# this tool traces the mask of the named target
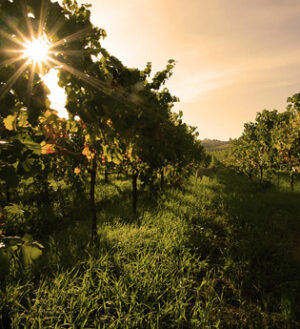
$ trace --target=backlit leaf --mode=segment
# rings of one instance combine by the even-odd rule
[[[8,115],[4,120],[3,118],[3,122],[4,124],[6,129],[11,131],[12,130],[16,130],[16,124],[17,114],[13,114],[15,115]]]

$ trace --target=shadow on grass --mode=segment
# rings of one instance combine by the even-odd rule
[[[198,218],[192,218],[189,245],[195,252],[206,255],[224,278],[225,282],[229,282],[240,294],[239,298],[255,304],[265,313],[279,314],[286,322],[286,328],[293,328],[300,320],[300,248],[299,244],[300,228],[300,193],[281,191],[274,186],[263,187],[245,177],[225,168],[217,173],[217,182],[212,182],[205,184],[205,192],[203,186],[198,188],[200,208]],[[182,204],[192,208],[193,203],[181,200]],[[210,193],[215,200],[205,199],[205,194]]]
[[[31,283],[38,289],[40,281],[45,284],[53,279],[53,289],[62,277],[69,285],[74,281],[77,286],[66,300],[72,299],[74,291],[80,290],[86,277],[89,284],[87,288],[95,303],[99,302],[99,294],[105,292],[104,303],[107,307],[107,321],[113,321],[117,308],[125,321],[133,304],[137,308],[132,319],[143,316],[142,324],[130,327],[146,328],[154,313],[162,328],[172,327],[181,328],[211,327],[228,328],[295,328],[299,319],[299,283],[298,274],[300,270],[297,240],[299,229],[299,213],[298,194],[278,191],[274,188],[262,189],[257,185],[227,169],[218,172],[216,179],[205,179],[198,185],[191,180],[182,190],[167,189],[156,196],[148,190],[140,190],[138,207],[143,226],[139,227],[132,213],[130,181],[112,182],[97,185],[97,209],[99,220],[97,241],[94,246],[89,245],[91,224],[88,211],[81,219],[62,229],[57,228],[52,238],[47,237],[45,254],[34,263]],[[35,298],[35,290],[29,290],[28,300]],[[113,308],[111,303],[116,301],[122,306]],[[187,320],[191,317],[200,324],[196,325]],[[61,285],[58,296],[66,289]],[[29,282],[28,277],[24,276],[24,283]],[[216,317],[221,321],[218,326],[215,321]],[[178,321],[178,314],[183,314],[182,319]],[[174,308],[181,297],[181,304]],[[94,294],[95,289],[99,289],[99,293]],[[53,309],[58,309],[55,301]],[[203,320],[198,320],[202,313]],[[159,313],[162,308],[165,313]]]
[[[66,221],[48,231],[48,234],[43,236],[41,243],[45,245],[44,255],[33,263],[33,277],[39,280],[40,275],[47,276],[55,276],[58,272],[70,269],[76,264],[87,261],[91,257],[98,257],[101,253],[105,253],[114,248],[102,231],[108,225],[112,227],[123,225],[128,225],[139,226],[139,221],[143,218],[145,213],[149,212],[154,213],[153,209],[157,209],[157,195],[152,194],[148,189],[139,190],[138,203],[138,219],[133,215],[132,208],[131,189],[129,184],[124,184],[120,187],[114,180],[107,183],[98,185],[98,200],[96,203],[98,222],[98,230],[99,234],[96,238],[95,245],[91,247],[91,214],[89,208],[89,200],[85,200],[86,204],[80,206],[86,210],[81,217],[76,216],[76,220]],[[110,187],[112,190],[105,194],[100,189],[108,191]],[[28,277],[24,277],[25,282]],[[124,180],[123,183],[129,182]]]

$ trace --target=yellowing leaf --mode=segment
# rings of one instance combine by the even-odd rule
[[[132,157],[133,147],[131,147],[133,146],[129,147],[127,151],[127,155],[128,159],[132,160],[131,159]]]
[[[44,154],[51,154],[56,153],[55,149],[53,144],[47,144],[44,142],[43,142],[39,145],[41,145],[41,153]]]
[[[43,132],[48,143],[55,143],[59,135],[59,133],[58,129],[56,129],[50,124],[45,124],[42,128]]]
[[[13,114],[15,115],[8,115],[3,121],[6,129],[11,131],[12,130],[16,130],[16,122],[17,114]]]
[[[120,159],[116,158],[113,158],[113,163],[117,164],[118,166],[121,162]]]
[[[86,142],[90,142],[91,141],[91,137],[90,134],[86,134],[85,136],[85,140]]]
[[[58,116],[58,111],[49,109],[45,111],[44,115],[47,119],[48,118],[53,115],[56,116]]]
[[[86,156],[87,159],[90,160],[94,158],[94,154],[90,149],[89,145],[87,144],[83,150],[82,153],[85,157]]]

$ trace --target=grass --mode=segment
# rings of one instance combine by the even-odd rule
[[[11,274],[0,296],[0,328],[44,328],[254,328],[297,328],[300,324],[300,278],[300,250],[299,246],[300,218],[299,192],[292,193],[275,187],[264,188],[224,168],[212,179],[204,177],[200,183],[191,178],[181,189],[167,189],[155,198],[146,190],[141,193],[139,200],[139,224],[132,219],[130,199],[130,182],[123,180],[114,180],[108,184],[98,184],[97,191],[99,227],[97,246],[89,247],[90,225],[88,214],[57,230],[49,237],[44,237],[45,250],[42,256],[30,267],[25,268],[16,257],[11,268]]]

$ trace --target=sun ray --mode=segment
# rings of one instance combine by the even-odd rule
[[[30,23],[28,8],[26,4],[27,3],[22,2],[21,5],[23,12],[24,17],[25,17],[27,28],[31,37],[35,36],[34,35],[34,34],[31,22]],[[24,39],[23,35],[22,38]]]
[[[19,39],[15,37],[16,38],[12,38],[12,36],[8,33],[3,30],[0,30],[0,34],[6,38],[7,39],[14,42],[15,43],[22,47],[24,46],[24,40],[23,42],[19,40]]]
[[[0,63],[0,68],[6,65],[10,65],[14,63],[23,59],[23,56],[21,55],[18,57],[16,57],[16,56],[12,58],[5,60],[1,62]]]
[[[28,103],[30,103],[31,97],[31,93],[32,85],[34,77],[35,72],[36,62],[33,62],[31,67],[30,74],[27,87],[27,91]]]
[[[0,99],[4,99],[3,98],[8,91],[9,91],[12,86],[17,80],[21,74],[25,71],[28,65],[28,62],[24,62],[19,68],[9,79],[5,84],[0,91]]]
[[[31,72],[28,84],[28,94],[30,98],[30,86],[33,80],[36,69],[38,67],[40,75],[44,75],[44,64],[50,68],[51,68],[51,63],[56,65],[67,71],[73,75],[97,89],[101,89],[103,93],[110,94],[114,88],[111,85],[78,70],[69,65],[62,62],[51,56],[58,54],[76,56],[81,56],[84,52],[84,50],[66,50],[54,49],[58,45],[77,38],[86,34],[91,28],[86,28],[71,35],[53,44],[48,45],[48,48],[42,60],[35,58],[36,54],[32,54],[26,53],[26,47],[30,47],[34,40],[37,43],[37,39],[30,41],[26,39],[26,42],[16,42],[24,47],[23,50],[13,50],[14,53],[23,53],[23,56],[16,57],[7,60],[2,63],[2,65],[15,62],[28,56],[28,59],[7,82],[3,89],[1,97],[7,92],[25,69],[25,67],[31,64]],[[119,101],[125,103],[132,103],[132,101],[121,94],[113,96]]]
[[[52,44],[52,47],[55,48],[58,46],[63,44],[67,42],[70,42],[84,36],[88,34],[92,29],[91,27],[87,27],[70,35],[63,38]]]
[[[41,3],[40,15],[39,20],[38,33],[38,37],[42,35],[44,31],[43,31],[46,19],[47,13],[48,8],[45,2],[45,0],[42,0]]]
[[[83,54],[87,52],[84,50],[62,50],[58,49],[50,50],[52,49],[52,45],[49,51],[49,54],[57,55],[55,54],[69,55],[75,57],[79,57],[83,55]]]
[[[111,95],[111,91],[115,88],[108,84],[103,82],[80,71],[49,56],[48,61],[49,61],[61,67],[65,70],[67,71],[78,78],[84,81],[93,87],[100,90],[104,93],[108,95]],[[138,103],[142,108],[146,108],[144,103],[140,101],[134,101],[127,97],[121,94],[114,94],[113,98],[123,104],[130,104],[130,105]]]
[[[95,78],[88,75],[70,66],[55,59],[51,57],[49,57],[48,60],[59,66],[62,66],[63,68],[64,69],[77,77],[82,80],[86,82],[92,86],[99,89],[103,88],[108,89],[114,89],[109,85],[104,83]]]
[[[63,19],[60,19],[52,28],[49,32],[48,30],[48,33],[47,33],[49,37],[49,39],[53,39],[52,38],[55,34],[64,24],[64,23]]]
[[[37,65],[39,69],[39,71],[43,77],[45,74],[43,63],[47,66],[49,66],[49,65],[47,60],[46,60],[42,62],[36,62]]]
[[[25,44],[28,40],[28,38],[26,38],[26,37],[13,23],[8,20],[10,19],[6,19],[6,22],[9,27],[16,33],[16,36],[19,36],[20,40],[23,40],[20,43],[21,46],[24,46],[24,42]],[[11,39],[11,35],[7,34],[8,35],[8,39],[14,41]],[[15,41],[17,41],[16,39]]]
[[[20,49],[4,48],[2,49],[0,49],[0,53],[4,53],[8,56],[15,56],[14,53],[22,53],[23,51],[23,50],[19,48]]]
[[[111,91],[115,89],[111,84],[102,81],[56,59],[56,55],[79,57],[83,55],[87,50],[58,49],[64,48],[65,44],[70,43],[75,40],[85,37],[94,29],[90,26],[60,39],[52,44],[47,40],[51,40],[53,36],[61,27],[64,24],[63,19],[55,25],[48,34],[48,39],[44,33],[44,28],[48,9],[45,0],[41,0],[40,17],[35,17],[33,13],[28,13],[27,7],[23,7],[29,35],[25,36],[19,28],[11,22],[7,22],[14,34],[14,38],[8,33],[2,30],[0,33],[21,48],[17,49],[5,50],[8,56],[14,57],[4,60],[0,65],[1,66],[12,64],[22,59],[26,60],[9,79],[0,91],[0,99],[4,96],[26,68],[26,66],[30,66],[30,73],[28,82],[27,93],[30,100],[30,89],[36,72],[39,74],[44,75],[46,67],[53,68],[53,64],[68,72],[97,89],[107,94],[111,94]],[[34,33],[31,21],[31,17],[38,18],[38,28],[37,33]],[[129,102],[131,101],[119,93],[115,93],[114,97],[124,102]],[[44,50],[38,49],[42,42],[47,45]]]

